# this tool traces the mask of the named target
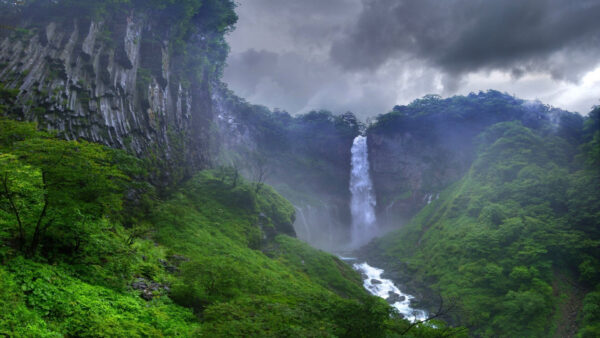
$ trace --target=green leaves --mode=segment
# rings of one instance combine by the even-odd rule
[[[22,258],[16,258],[6,267],[0,267],[0,332],[12,336],[50,336],[54,337],[71,336],[97,336],[142,337],[173,336],[178,335],[191,336],[198,326],[196,319],[190,311],[159,299],[149,304],[135,294],[127,292],[119,292],[100,286],[85,283],[68,275],[60,266],[53,266],[36,263]]]
[[[16,240],[19,249],[23,250],[27,239],[31,234],[31,229],[30,225],[36,222],[43,209],[43,198],[44,194],[41,170],[31,166],[25,165],[18,160],[17,156],[10,154],[0,154],[0,226],[9,231]]]
[[[99,145],[86,142],[66,141],[54,138],[43,132],[36,132],[32,124],[0,119],[0,128],[3,132],[0,142],[0,189],[0,224],[11,233],[17,244],[18,249],[32,255],[36,254],[41,247],[48,252],[54,250],[80,251],[82,241],[94,231],[88,225],[104,217],[115,217],[121,209],[122,192],[128,179],[113,160],[114,151]]]
[[[401,231],[379,242],[380,249],[391,255],[390,262],[409,262],[416,280],[427,281],[441,296],[459,298],[459,323],[472,325],[474,335],[491,336],[545,336],[553,334],[548,318],[562,316],[559,310],[561,297],[569,297],[574,288],[570,283],[564,290],[558,287],[559,277],[577,271],[574,277],[562,277],[581,288],[597,283],[600,269],[599,232],[600,192],[598,188],[600,181],[594,170],[582,169],[582,165],[571,163],[573,145],[555,134],[530,129],[517,122],[495,124],[478,137],[479,146],[478,155],[466,176],[441,194],[441,198],[427,207]],[[589,330],[593,331],[595,326],[591,321]]]

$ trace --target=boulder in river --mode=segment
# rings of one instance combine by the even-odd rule
[[[389,291],[388,294],[388,298],[387,296],[386,300],[389,304],[393,304],[397,302],[401,302],[407,299],[406,298],[405,296],[402,296],[392,291]]]

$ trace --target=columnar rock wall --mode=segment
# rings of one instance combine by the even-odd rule
[[[210,90],[210,76],[201,81],[183,81],[173,75],[173,69],[178,66],[177,60],[172,60],[165,32],[155,32],[147,16],[129,13],[110,19],[110,22],[76,19],[40,23],[24,22],[19,29],[5,29],[0,36],[0,80],[6,87],[19,89],[18,103],[12,113],[23,119],[37,121],[41,127],[56,130],[69,139],[84,139],[127,150],[141,157],[150,157],[167,166],[181,165],[189,171],[207,166],[211,160],[211,148],[209,131],[213,122],[213,105]],[[169,176],[168,169],[159,174]]]

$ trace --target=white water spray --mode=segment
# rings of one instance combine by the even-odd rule
[[[311,237],[310,229],[308,223],[307,219],[304,212],[303,208],[297,207],[295,207],[298,216],[299,215],[300,216],[299,221],[297,224],[302,224],[302,231],[298,233],[298,237],[303,240],[310,243]],[[310,206],[306,206],[309,212],[310,212]]]
[[[367,137],[359,135],[354,139],[351,151],[351,173],[350,182],[351,202],[350,206],[352,217],[352,228],[351,233],[352,245],[355,247],[360,246],[365,244],[375,236],[377,232],[375,213],[374,209],[376,202],[373,192],[372,183],[369,172],[369,167],[367,141]]]

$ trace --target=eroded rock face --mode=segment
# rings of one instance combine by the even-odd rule
[[[371,164],[371,173],[377,198],[377,206],[378,220],[388,226],[398,226],[409,219],[424,206],[438,198],[439,192],[449,184],[461,178],[466,172],[474,154],[474,149],[470,138],[461,139],[447,135],[440,137],[435,132],[427,133],[415,133],[410,131],[390,134],[381,134],[375,133],[369,134],[369,157]]]
[[[486,92],[472,93],[466,96],[458,96],[442,99],[434,95],[416,100],[407,106],[395,106],[393,111],[378,118],[377,122],[368,129],[369,159],[371,163],[371,172],[377,199],[377,215],[381,225],[394,228],[400,226],[423,207],[437,199],[442,190],[465,175],[475,157],[478,135],[494,124],[511,121],[535,129],[541,129],[562,135],[576,143],[576,131],[582,124],[581,116],[535,102],[522,100],[508,94],[490,90]]]
[[[137,277],[131,284],[131,288],[135,290],[140,290],[140,297],[147,301],[151,301],[155,296],[160,294],[164,292],[169,292],[170,290],[169,286],[158,283],[148,279],[141,277]]]
[[[12,112],[20,118],[38,122],[41,127],[59,131],[66,139],[82,139],[102,143],[112,147],[126,149],[138,156],[153,156],[160,162],[193,170],[205,167],[210,161],[211,144],[208,131],[214,118],[209,82],[216,79],[204,79],[202,83],[185,81],[173,76],[173,69],[179,65],[172,60],[164,32],[155,32],[150,22],[145,16],[128,13],[112,19],[110,23],[75,19],[61,22],[33,23],[24,22],[21,26],[29,30],[26,34],[6,33],[0,36],[0,81],[10,88],[19,88],[18,111]],[[169,170],[163,170],[162,176],[169,176]]]

